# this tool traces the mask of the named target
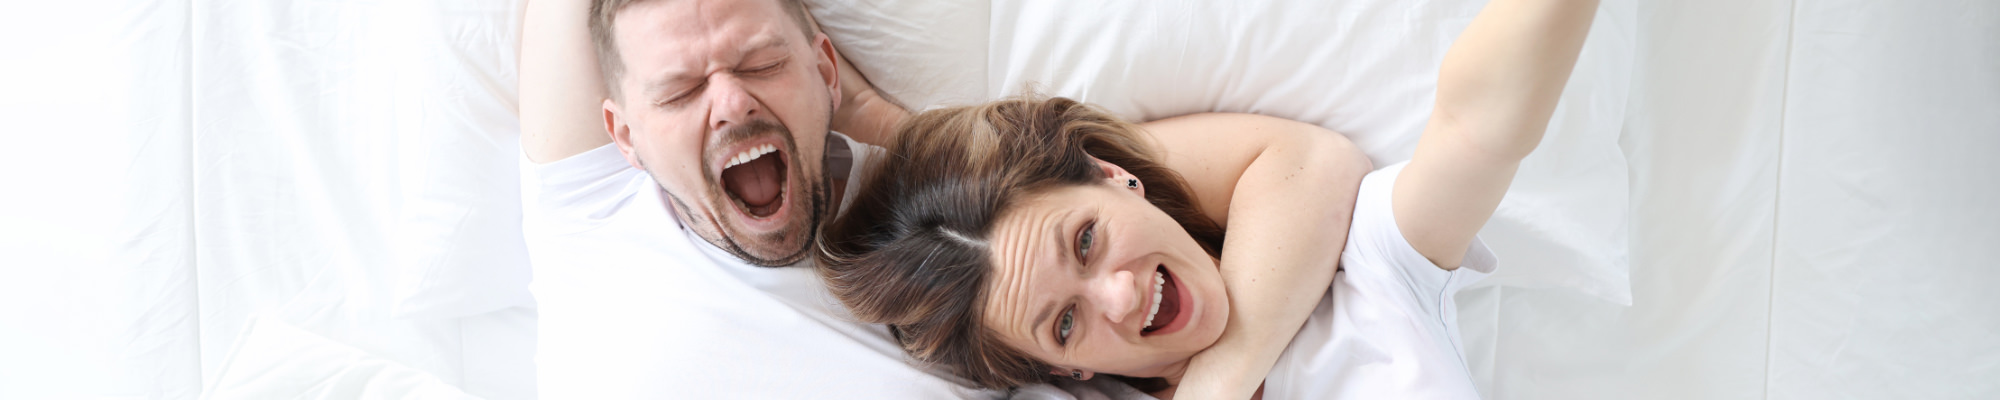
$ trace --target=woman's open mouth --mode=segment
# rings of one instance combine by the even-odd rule
[[[731,157],[722,169],[721,176],[723,189],[743,213],[754,219],[761,220],[777,214],[785,203],[786,165],[783,155],[775,144],[763,144],[746,149]]]
[[[1153,300],[1147,316],[1146,324],[1141,331],[1141,336],[1148,336],[1172,333],[1179,330],[1186,325],[1189,307],[1185,307],[1188,294],[1183,284],[1170,273],[1163,264],[1156,268]]]

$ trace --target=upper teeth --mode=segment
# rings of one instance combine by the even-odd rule
[[[754,147],[736,155],[723,167],[726,169],[756,159],[764,155],[775,151],[775,145],[766,144]]]
[[[1150,309],[1143,326],[1148,327],[1152,326],[1156,316],[1159,311],[1161,301],[1163,298],[1163,290],[1166,280],[1162,274],[1156,270],[1155,277],[1155,285]]]

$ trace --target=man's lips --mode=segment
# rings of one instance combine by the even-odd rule
[[[785,208],[785,200],[789,191],[790,169],[786,150],[780,137],[771,136],[736,144],[729,147],[732,151],[722,154],[716,162],[718,166],[716,179],[721,189],[739,216],[739,220],[752,229],[773,228],[784,218],[777,218]]]
[[[761,149],[746,153],[737,158],[734,164],[723,171],[723,180],[724,188],[741,209],[753,217],[760,218],[768,217],[775,213],[783,197],[785,178],[785,165],[779,155],[767,149]]]

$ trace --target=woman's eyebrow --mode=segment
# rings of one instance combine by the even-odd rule
[[[1074,212],[1066,212],[1045,221],[1050,221],[1047,226],[1049,240],[1055,242],[1060,254],[1066,254],[1070,256],[1056,257],[1055,260],[1062,260],[1074,256],[1074,237],[1064,235],[1064,227],[1068,226],[1069,216]],[[1054,324],[1049,318],[1055,309],[1058,302],[1052,301],[1045,303],[1033,321],[1033,326],[1040,331],[1049,332],[1050,342],[1060,342],[1059,333],[1055,331],[1055,326],[1047,326],[1043,324]],[[1063,343],[1057,343],[1057,347],[1063,347]],[[1065,237],[1071,237],[1066,241]],[[1038,334],[1037,338],[1043,336]]]
[[[1050,343],[1056,342],[1055,334],[1052,329],[1044,326],[1048,321],[1049,317],[1055,308],[1056,302],[1045,302],[1030,326],[1033,326],[1035,331],[1046,332],[1051,332],[1047,336],[1051,338]],[[1033,335],[1038,338],[1045,337],[1041,333]],[[1061,347],[1059,343],[1056,347]]]

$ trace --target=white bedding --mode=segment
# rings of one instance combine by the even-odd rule
[[[1484,2],[1457,0],[1416,3],[1382,0],[1311,2],[1282,0],[1077,2],[1034,0],[967,0],[885,4],[865,1],[828,0],[815,2],[822,23],[861,70],[880,83],[884,91],[915,109],[974,102],[1031,91],[1075,98],[1098,105],[1131,121],[1145,121],[1198,112],[1249,112],[1314,123],[1347,135],[1380,166],[1407,160],[1428,116],[1436,72],[1446,47]],[[1632,8],[1628,1],[1607,1],[1540,152],[1526,160],[1512,191],[1485,232],[1501,256],[1516,263],[1483,284],[1530,288],[1567,288],[1622,305],[1630,301],[1626,262],[1626,164],[1616,142],[1630,79]],[[984,71],[983,81],[936,76]],[[985,19],[965,9],[991,8]]]
[[[415,234],[408,222],[421,198],[398,180],[433,175],[401,158],[421,141],[466,140],[443,127],[511,125],[511,48],[516,12],[514,4],[467,1],[395,2],[300,2],[132,1],[101,3],[30,2],[0,6],[0,120],[7,123],[0,173],[0,260],[0,398],[194,398],[228,366],[252,318],[277,321],[484,397],[499,399],[532,396],[533,310],[497,303],[466,313],[397,314],[408,269],[398,248]],[[437,152],[445,158],[477,159],[476,143],[455,145],[464,153]],[[486,129],[499,146],[514,144],[510,131]],[[512,173],[512,149],[507,151],[502,173]]]
[[[452,192],[405,190],[412,178],[482,171],[415,169],[403,151],[483,136],[414,136],[397,116],[455,118],[476,129],[513,118],[510,49],[516,18],[512,4],[465,2],[134,1],[103,3],[15,2],[0,6],[0,141],[0,360],[0,398],[195,398],[229,366],[253,316],[277,322],[485,398],[517,398],[533,392],[534,309],[504,306],[503,296],[442,297],[435,314],[399,317],[411,258],[435,249],[398,247],[412,202],[451,198]],[[2000,167],[1989,154],[2000,146],[2000,3],[1990,1],[1686,0],[1607,2],[1600,28],[1629,35],[1592,38],[1625,45],[1632,64],[1618,137],[1628,171],[1629,306],[1579,290],[1498,286],[1462,292],[1461,324],[1479,388],[1490,398],[1997,398],[2000,390],[2000,292],[1984,289],[2000,276],[1990,265],[2000,254]],[[884,57],[962,60],[960,53],[979,54],[979,62],[917,63],[933,70],[875,77],[888,92],[913,105],[975,100],[1016,90],[986,49],[895,45],[894,27],[835,17],[870,9],[820,10],[846,49],[878,45]],[[955,38],[984,38],[1023,29],[995,23],[996,7],[1054,4],[993,1],[984,8],[934,10],[914,0],[870,4],[926,10]],[[436,151],[475,164],[511,140]],[[476,50],[407,53],[417,33]],[[1464,23],[1456,17],[1410,14],[1416,23]],[[968,88],[926,95],[907,91],[922,84]],[[1426,1],[1405,6],[1459,9],[1464,1]],[[394,77],[427,69],[451,81]],[[468,191],[506,198],[503,187]],[[463,207],[504,207],[469,201]]]

